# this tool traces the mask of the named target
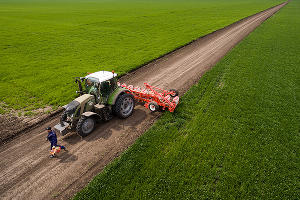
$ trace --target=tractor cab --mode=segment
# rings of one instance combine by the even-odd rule
[[[116,78],[117,74],[113,72],[105,71],[100,71],[88,75],[85,77],[80,79],[81,81],[79,88],[80,89],[79,93],[82,95],[83,94],[90,94],[95,96],[95,99],[97,103],[99,103],[106,104],[111,93],[118,88],[117,84],[117,80]],[[85,86],[82,89],[81,83]]]

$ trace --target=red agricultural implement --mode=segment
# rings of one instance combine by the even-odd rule
[[[134,97],[138,102],[142,102],[146,108],[153,112],[160,110],[164,110],[168,109],[171,112],[173,112],[179,102],[179,98],[178,93],[176,90],[172,89],[168,91],[166,90],[161,89],[157,87],[151,86],[149,84],[145,83],[144,84],[146,88],[144,89],[130,85],[127,86],[124,82],[121,86],[120,84],[120,86],[130,91]]]

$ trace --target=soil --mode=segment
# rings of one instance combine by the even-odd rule
[[[122,119],[114,118],[108,122],[98,124],[95,131],[87,137],[82,138],[75,133],[70,133],[65,136],[59,136],[58,140],[60,144],[65,145],[69,151],[62,151],[57,158],[50,159],[49,155],[50,144],[46,140],[47,134],[44,127],[53,126],[58,123],[59,118],[55,117],[49,120],[38,127],[32,129],[27,132],[0,146],[0,154],[1,158],[0,169],[0,199],[65,199],[70,198],[81,189],[97,174],[108,164],[134,143],[136,139],[150,127],[162,113],[152,113],[139,105],[135,108],[133,115],[126,119]],[[182,94],[200,79],[200,77],[222,58],[226,53],[264,21],[286,4],[285,3],[249,17],[199,39],[186,46],[179,49],[136,70],[121,78],[120,82],[125,82],[137,86],[142,86],[145,81],[158,87],[167,89],[171,88],[179,90]],[[7,127],[6,121],[0,118],[0,127]],[[14,126],[26,126],[13,118],[10,120],[15,120]]]
[[[28,124],[19,118],[15,116],[11,115],[0,115],[0,125],[1,129],[0,136],[0,142],[5,141],[9,138],[11,138],[15,136],[15,135],[19,132],[15,130],[21,130],[28,126]]]
[[[12,111],[11,109],[9,114],[1,115],[0,113],[0,146],[5,143],[24,133],[26,133],[36,127],[41,125],[45,122],[49,121],[50,119],[58,116],[63,110],[63,108],[59,108],[53,111],[51,107],[43,108],[43,109],[38,109],[32,112],[38,113],[36,114],[38,115],[28,116],[23,115],[19,116],[16,116],[19,114],[13,113],[13,109]],[[46,111],[49,110],[51,114],[46,114],[45,111]]]

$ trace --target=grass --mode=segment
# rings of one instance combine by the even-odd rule
[[[197,1],[193,0],[184,1],[174,0],[130,0],[126,1],[120,0],[17,0],[0,0],[0,101],[5,103],[9,108],[17,110],[26,108],[32,110],[49,105],[56,106],[65,104],[75,96],[76,86],[72,79],[77,76],[84,76],[88,72],[114,69],[118,74],[123,74],[141,65],[197,38],[257,12],[280,3],[283,0],[208,0]]]
[[[26,116],[33,116],[34,114],[34,112],[30,111],[28,111],[23,114]]]
[[[299,199],[299,178],[300,167],[299,156],[300,140],[299,135],[300,103],[299,99],[300,71],[300,36],[300,1],[291,1],[288,5],[252,33],[211,70],[202,77],[198,84],[191,88],[181,100],[179,107],[173,114],[167,112],[157,121],[153,127],[138,139],[136,143],[92,180],[89,185],[76,195],[73,199]]]

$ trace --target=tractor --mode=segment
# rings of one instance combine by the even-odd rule
[[[132,114],[135,104],[135,99],[129,90],[118,85],[117,80],[117,73],[106,71],[100,71],[88,75],[84,77],[79,77],[75,78],[75,82],[78,84],[79,90],[75,92],[80,96],[75,99],[65,106],[64,105],[65,110],[61,116],[60,121],[54,128],[59,131],[62,135],[66,135],[68,132],[76,130],[79,135],[83,137],[89,135],[94,129],[97,122],[110,120],[115,115],[121,118],[127,118]]]

